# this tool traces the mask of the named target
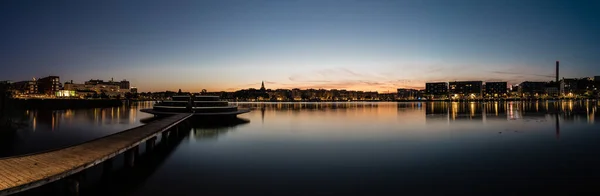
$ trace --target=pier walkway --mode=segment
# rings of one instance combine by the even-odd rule
[[[0,195],[6,195],[16,193],[40,186],[65,178],[108,160],[122,153],[126,152],[126,159],[128,159],[127,154],[132,154],[137,153],[138,147],[142,142],[146,142],[147,146],[153,146],[157,136],[163,133],[163,138],[169,130],[193,115],[189,114],[178,114],[172,116],[166,117],[142,126],[134,128],[77,145],[57,150],[34,154],[13,157],[9,157],[0,159]]]

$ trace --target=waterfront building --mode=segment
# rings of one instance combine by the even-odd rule
[[[49,95],[55,95],[55,93],[59,91],[61,87],[60,81],[60,77],[58,76],[48,76],[37,80],[38,92],[39,93]]]
[[[378,98],[377,99],[381,101],[393,101],[397,99],[397,95],[399,94],[396,93],[381,93],[383,94],[378,94]]]
[[[562,95],[567,97],[586,96],[592,96],[595,94],[594,91],[597,91],[597,87],[598,82],[594,81],[595,80],[590,77],[587,77],[583,78],[579,78],[581,79],[574,78],[566,79],[568,78],[563,78],[563,80],[560,85]]]
[[[561,80],[560,87],[560,91],[562,95],[568,97],[572,97],[576,95],[576,91],[578,88],[578,79],[574,78],[564,78]]]
[[[96,80],[92,79],[83,83],[86,85],[96,85],[115,86],[119,86],[119,89],[128,90],[131,88],[130,83],[129,81],[125,80],[119,81],[121,82],[116,82],[112,79],[109,81],[105,81],[97,79]]]
[[[379,98],[379,93],[376,91],[367,91],[369,92],[364,92],[363,94],[364,96],[363,95],[363,100],[378,100]]]
[[[301,101],[302,99],[302,91],[300,89],[296,88],[295,88],[293,89],[292,90],[292,99],[295,101]]]
[[[271,101],[288,101],[290,96],[291,96],[291,91],[286,89],[277,89],[274,91],[269,91],[267,92],[269,95]]]
[[[343,89],[339,91],[339,96],[338,100],[345,101],[347,101],[349,98],[349,92],[347,90]]]
[[[57,97],[62,98],[78,97],[77,93],[75,92],[77,91],[71,90],[60,90],[56,91],[54,95]]]
[[[397,96],[396,94],[397,99],[406,100],[412,100],[417,99],[419,90],[414,89],[398,88],[397,91]]]
[[[336,89],[331,89],[329,92],[328,96],[329,96],[332,98],[329,100],[333,101],[337,101],[339,97],[339,91]]]
[[[123,80],[119,82],[119,85],[120,89],[128,89],[132,88],[130,86],[130,82],[126,80]]]
[[[491,98],[506,97],[508,92],[507,86],[507,82],[486,82],[485,85],[485,91],[486,97]]]
[[[448,94],[448,83],[444,82],[436,82],[434,83],[426,83],[426,87],[425,92],[428,98],[432,99],[436,99],[440,98],[443,99],[447,98]]]
[[[73,83],[72,81],[68,82],[65,82],[63,90],[67,90],[76,91],[80,96],[83,94],[88,94],[91,92],[95,92],[95,94],[101,94],[103,93],[110,97],[115,97],[119,96],[124,97],[125,94],[131,92],[130,88],[125,89],[121,89],[121,82],[104,82],[100,80],[91,80],[81,84]]]
[[[545,94],[547,82],[537,82],[525,81],[520,84],[518,89],[519,95],[520,97],[527,98],[536,98],[540,97]]]
[[[559,97],[560,95],[560,91],[558,87],[546,87],[545,90],[545,94],[546,92],[547,96],[552,97]]]
[[[420,89],[422,90],[418,90],[417,99],[425,98],[426,96],[426,90],[424,89]]]
[[[20,95],[25,95],[36,94],[40,93],[37,91],[39,90],[37,80],[36,78],[31,79],[33,80],[27,81],[23,81],[17,82],[13,84],[13,87],[15,94]]]
[[[315,91],[317,100],[325,101],[327,98],[326,99],[327,90],[323,89],[319,89]]]
[[[458,99],[469,98],[471,99],[478,98],[482,97],[483,91],[483,82],[481,81],[456,81],[454,82],[449,82],[449,92],[450,96],[454,99]]]

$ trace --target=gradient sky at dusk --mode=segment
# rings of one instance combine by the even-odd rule
[[[524,81],[548,81],[553,79],[555,60],[561,60],[561,77],[586,77],[600,74],[600,1],[486,1],[472,0],[450,1],[443,0],[393,1],[389,0],[373,1],[281,0],[265,1],[93,1],[18,1],[0,1],[0,22],[2,30],[0,36],[0,80],[18,81],[49,75],[60,75],[62,81],[73,80],[80,83],[90,79],[128,79],[142,91],[187,90],[231,91],[251,87],[258,88],[262,79],[269,88],[313,88],[391,91],[401,87],[423,88],[426,81],[474,80],[493,81],[507,81],[512,84]]]

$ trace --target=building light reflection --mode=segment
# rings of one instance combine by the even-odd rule
[[[55,114],[56,113],[52,112],[51,119],[51,131],[54,131],[55,129],[55,120],[56,122]]]
[[[494,108],[496,117],[497,116],[499,115],[498,106],[498,102],[494,102]]]
[[[33,116],[33,123],[32,124],[33,130],[35,133],[37,126],[37,118],[35,114]]]

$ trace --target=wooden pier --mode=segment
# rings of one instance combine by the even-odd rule
[[[86,169],[104,162],[108,164],[112,165],[112,158],[122,153],[125,153],[125,166],[133,166],[135,160],[135,156],[138,152],[138,147],[142,142],[146,142],[146,149],[152,149],[158,136],[162,134],[162,141],[168,134],[169,130],[175,128],[181,122],[192,116],[192,114],[177,114],[150,123],[145,125],[100,138],[81,144],[57,150],[27,155],[13,157],[9,157],[0,159],[0,195],[6,195],[20,192],[47,184],[70,176],[78,173]],[[78,193],[78,182],[74,183],[72,188]]]

